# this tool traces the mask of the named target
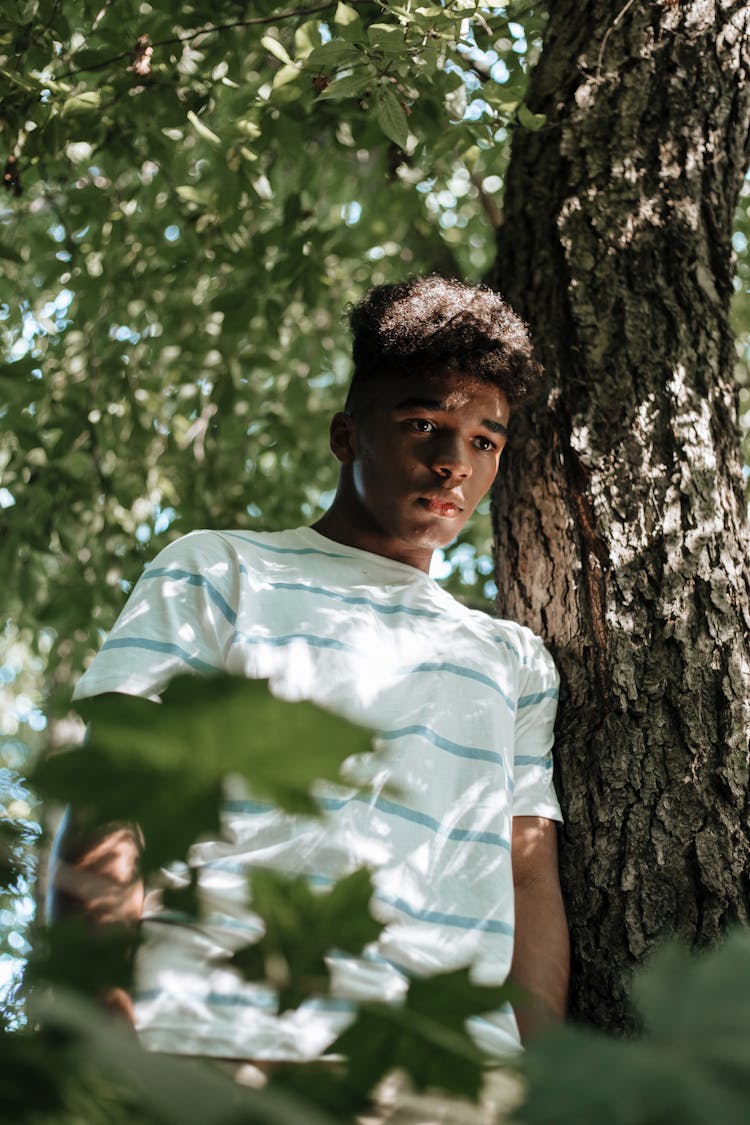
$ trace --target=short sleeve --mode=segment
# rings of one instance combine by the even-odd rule
[[[227,653],[233,638],[239,594],[239,568],[232,548],[218,532],[200,531],[191,533],[167,546],[145,569],[97,656],[76,686],[74,700],[109,692],[116,692],[156,698],[174,676],[185,673],[210,674],[225,670]]]
[[[553,661],[540,639],[524,628],[522,640],[523,661],[514,732],[514,768],[513,815],[540,816],[563,821],[553,782],[553,735],[559,691],[559,677]]]

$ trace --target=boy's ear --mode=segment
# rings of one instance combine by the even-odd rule
[[[356,430],[354,419],[349,415],[339,411],[333,416],[330,426],[330,449],[341,464],[349,464],[353,462],[356,456],[357,449]]]

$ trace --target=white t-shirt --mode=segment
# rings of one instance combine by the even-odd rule
[[[136,1021],[145,1046],[160,1051],[240,1058],[305,1060],[321,1055],[351,1019],[356,998],[400,999],[409,977],[469,966],[477,983],[500,984],[507,976],[512,956],[514,909],[510,848],[513,815],[533,815],[561,819],[552,781],[551,743],[558,691],[557,672],[541,641],[524,627],[464,607],[419,569],[328,540],[309,527],[276,533],[195,531],[167,547],[145,571],[98,656],[77,686],[76,698],[112,691],[156,697],[176,673],[220,671],[269,680],[272,692],[285,699],[307,699],[378,732],[373,752],[348,765],[375,782],[367,797],[342,787],[321,786],[318,795],[326,812],[323,820],[287,816],[230,786],[222,815],[222,839],[193,846],[188,861],[197,868],[205,918],[199,926],[183,924],[157,907],[144,916],[144,943],[137,958]],[[261,922],[245,901],[246,873],[255,866],[300,875],[324,886],[362,866],[371,869],[376,890],[370,908],[385,929],[360,958],[331,953],[332,993],[278,1016],[271,988],[246,982],[226,964],[226,957],[261,934]],[[498,1057],[519,1045],[513,1013],[508,1008],[469,1024],[483,1048]]]

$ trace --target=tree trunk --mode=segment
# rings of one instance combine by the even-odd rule
[[[563,676],[556,774],[565,817],[560,864],[574,943],[571,1014],[604,1028],[627,1028],[631,1022],[627,997],[629,970],[663,939],[675,934],[695,948],[716,942],[729,923],[750,917],[750,859],[748,725],[750,714],[750,583],[728,304],[732,289],[731,222],[747,161],[750,118],[750,4],[693,0],[616,3],[564,0],[553,4],[542,56],[530,83],[529,108],[548,117],[540,132],[516,131],[508,178],[494,283],[529,321],[550,379],[548,400],[514,418],[514,438],[495,496],[499,611],[546,636]]]

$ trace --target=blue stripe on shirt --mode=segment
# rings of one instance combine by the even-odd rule
[[[399,670],[406,674],[425,672],[447,672],[470,679],[483,684],[499,694],[508,707],[511,713],[515,713],[515,705],[512,700],[500,686],[494,680],[482,673],[467,667],[445,662],[427,662],[414,665],[404,666]]]
[[[521,655],[515,647],[502,636],[498,635],[494,635],[492,639],[503,648],[513,653],[522,665],[528,664],[527,658],[521,656]]]
[[[547,754],[542,756],[520,755],[515,756],[514,761],[514,766],[531,765],[537,765],[542,766],[546,769],[551,769],[553,765],[551,755]]]
[[[244,542],[248,542],[261,549],[275,553],[298,556],[313,555],[320,555],[331,558],[351,559],[355,556],[325,551],[317,548],[308,547],[304,548],[291,548],[272,545],[256,539],[246,534],[230,531],[221,531],[220,535],[239,539]]]
[[[278,1001],[275,994],[270,995],[261,991],[237,993],[202,992],[195,990],[186,990],[180,985],[179,992],[180,998],[184,998],[191,1003],[197,1001],[213,1007],[245,1007],[261,1009],[277,1013]],[[339,1012],[354,1012],[355,1006],[353,1001],[347,998],[327,996],[329,997],[311,997],[300,1006],[312,1010]],[[172,990],[153,988],[134,991],[134,998],[137,1003],[146,1003],[172,994]]]
[[[426,814],[382,797],[378,797],[372,803],[366,794],[357,794],[351,798],[318,798],[319,802],[325,810],[335,811],[342,808],[352,800],[373,806],[383,813],[421,825],[446,838],[464,842],[477,842],[502,847],[510,851],[510,843],[498,833],[458,828],[447,829],[440,821]]]
[[[510,842],[499,833],[461,828],[446,828],[440,821],[426,814],[379,796],[373,802],[367,794],[358,794],[348,797],[321,797],[316,799],[324,810],[333,812],[338,811],[353,801],[373,807],[386,814],[418,824],[446,838],[462,842],[477,842],[510,850]],[[222,810],[228,813],[239,813],[247,815],[263,815],[274,811],[274,806],[266,803],[249,800],[233,799],[222,802]]]
[[[544,691],[519,697],[517,705],[519,709],[528,707],[539,703],[546,699],[557,699],[559,696],[559,689],[555,687]]]
[[[304,591],[333,599],[351,605],[365,605],[384,615],[403,613],[410,616],[434,619],[445,618],[447,615],[434,611],[412,608],[402,604],[384,605],[376,601],[362,596],[346,595],[324,588],[310,585],[303,583],[270,581],[267,585],[275,589],[299,591]]]
[[[144,571],[142,579],[150,579],[160,577],[185,581],[191,585],[202,587],[229,623],[234,626],[237,620],[237,615],[221,594],[205,576],[180,569],[160,568],[150,567]]]
[[[454,927],[469,930],[475,930],[512,936],[514,932],[513,926],[503,921],[495,919],[487,919],[416,908],[400,898],[393,898],[378,892],[375,897],[380,901],[419,921]]]
[[[251,644],[266,644],[273,647],[282,647],[297,641],[302,641],[314,647],[335,649],[352,653],[356,651],[353,647],[336,639],[305,633],[298,633],[279,636],[254,636],[238,630],[233,634],[232,643]]]
[[[420,724],[416,724],[388,731],[377,733],[377,738],[382,740],[391,741],[412,735],[419,735],[437,747],[455,756],[472,760],[485,761],[504,766],[503,756],[499,752],[486,749],[458,744],[438,734],[430,728]]]
[[[214,675],[218,673],[220,669],[193,656],[180,646],[173,643],[158,641],[150,638],[136,637],[119,637],[107,639],[102,647],[102,651],[118,648],[134,648],[176,656],[195,670],[204,674]]]

